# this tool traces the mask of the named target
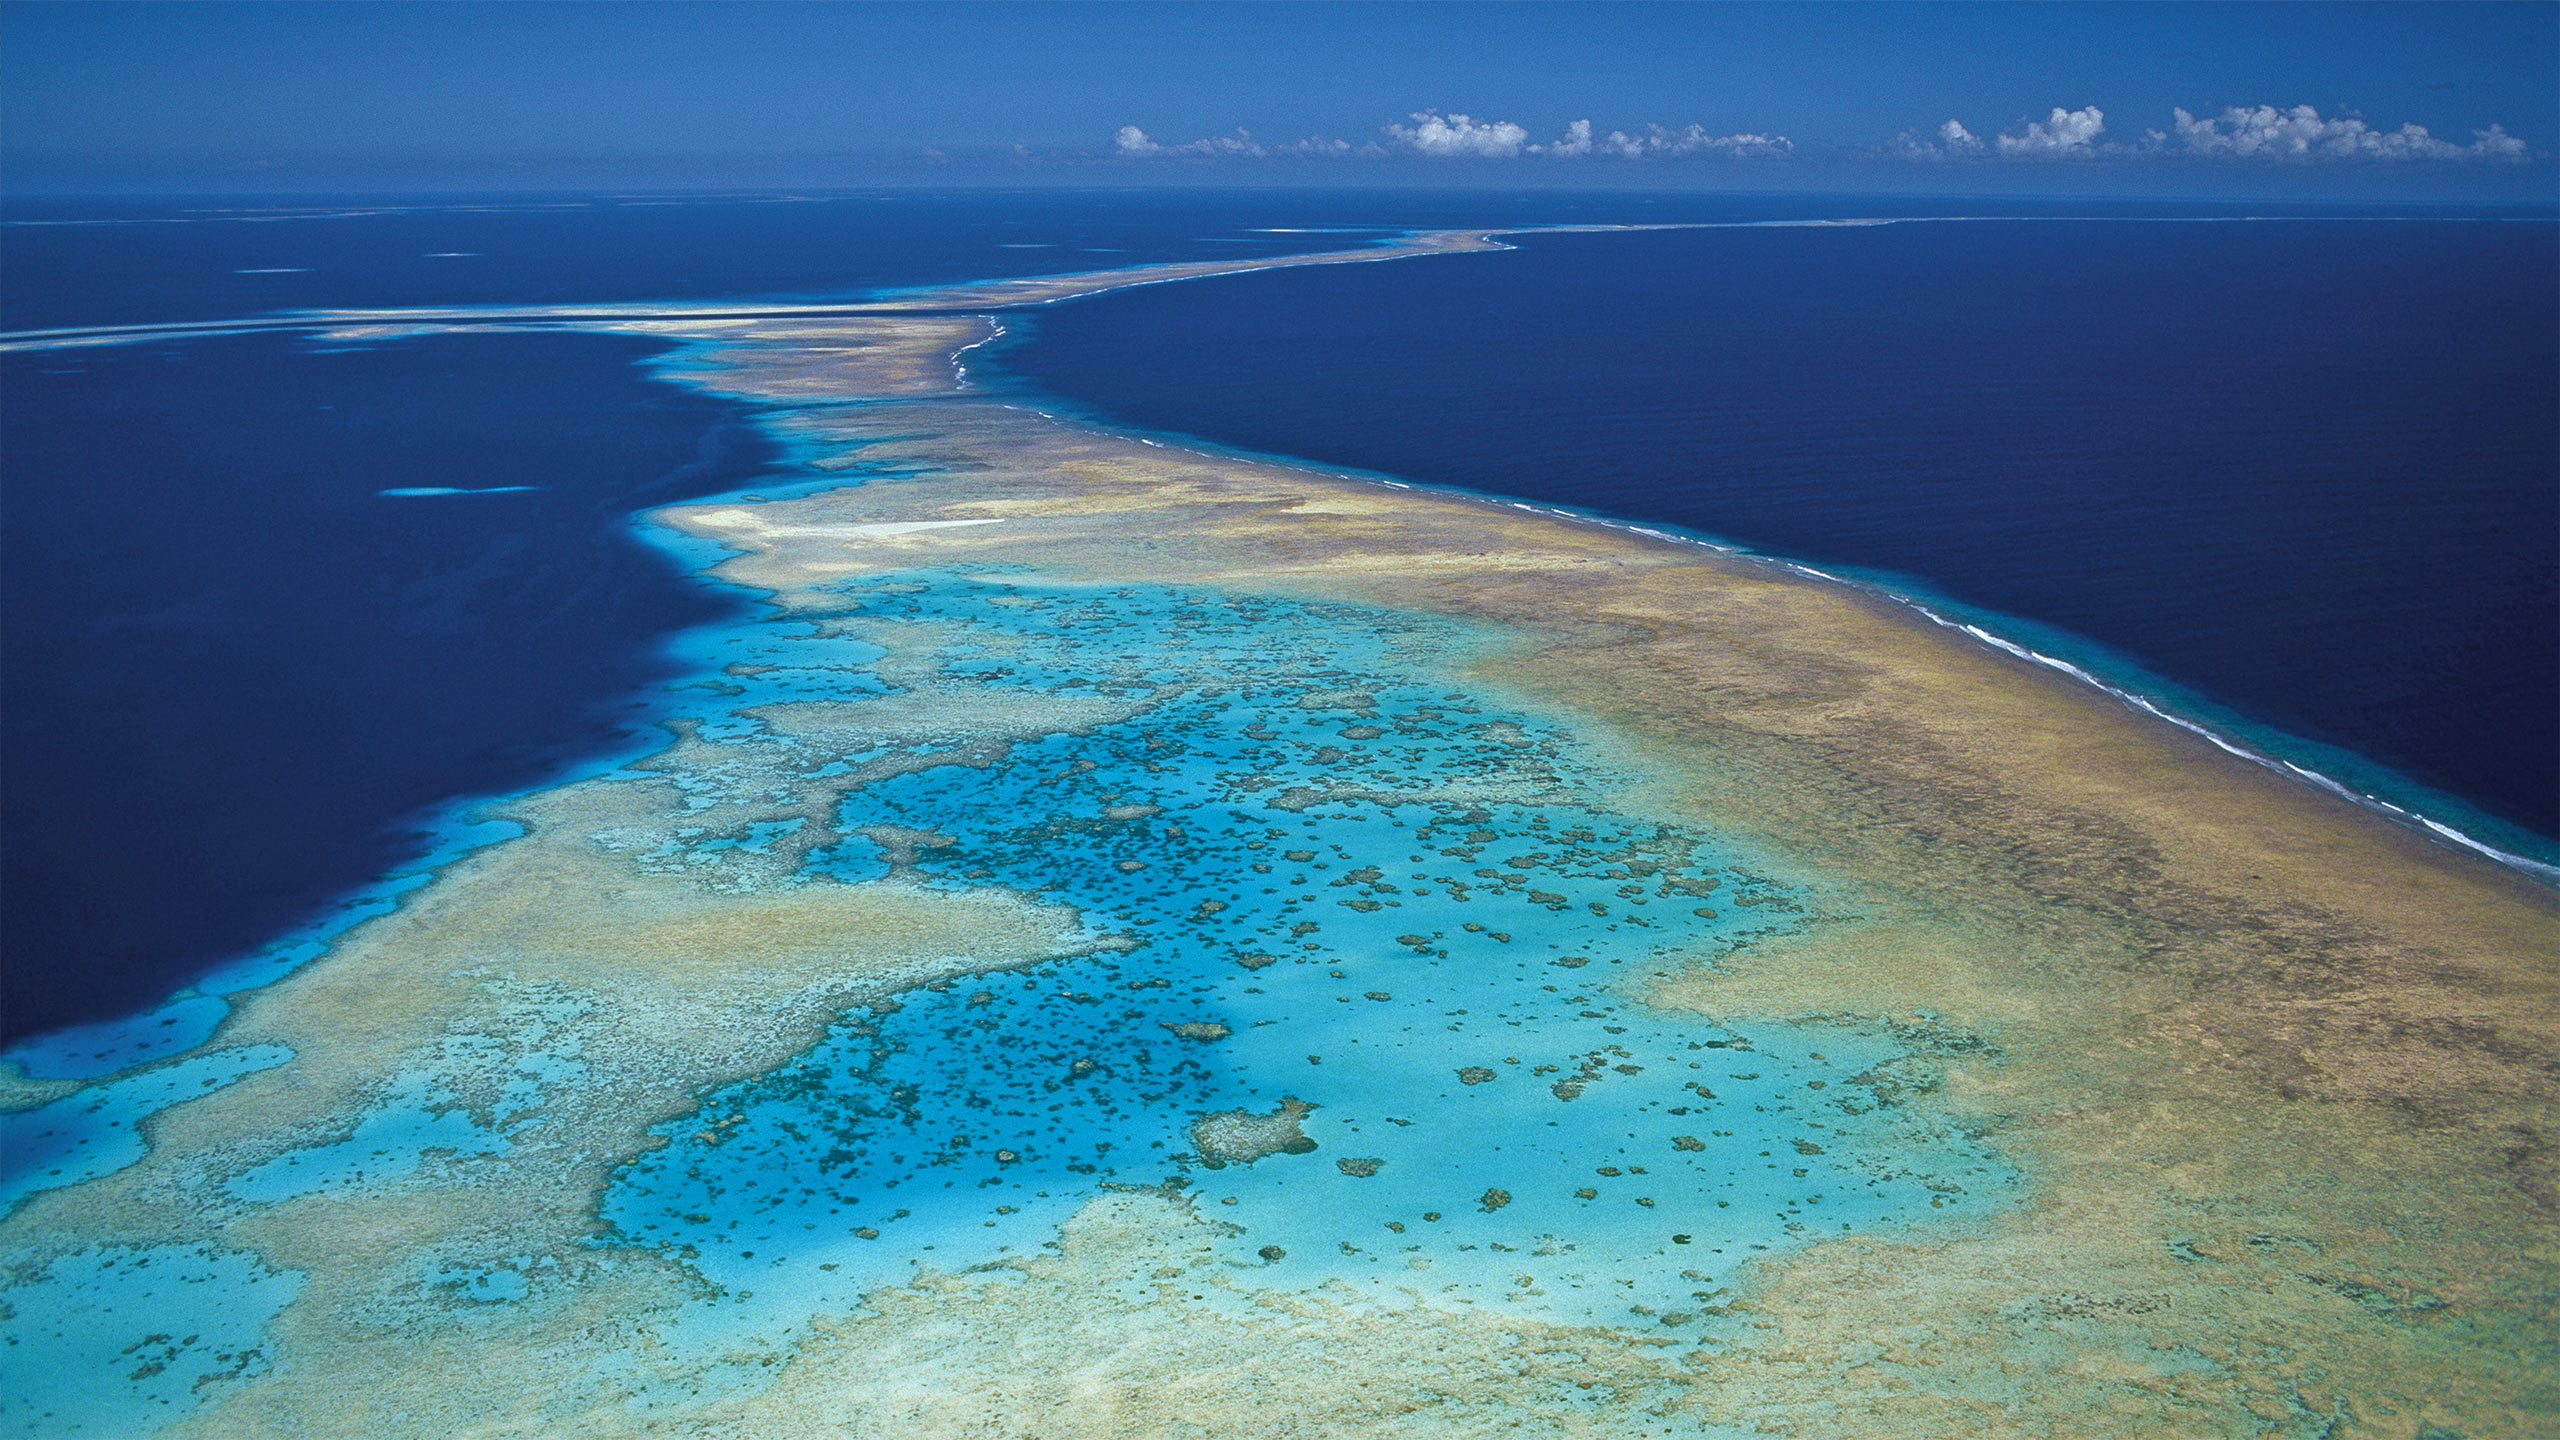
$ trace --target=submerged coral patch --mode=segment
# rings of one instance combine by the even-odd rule
[[[1488,1305],[1571,1323],[1645,1323],[1688,1293],[1657,1261],[1680,1230],[1738,1263],[1854,1226],[1893,1225],[2003,1190],[2007,1167],[1961,1136],[1928,1132],[1846,1084],[1835,1101],[1823,1087],[1897,1057],[1889,1044],[1764,1025],[1746,1040],[1658,1014],[1642,988],[1681,951],[1802,925],[1782,886],[1706,836],[1609,806],[1611,777],[1553,728],[1454,691],[1444,665],[1477,643],[1462,631],[1387,612],[1152,587],[1079,588],[1012,577],[911,571],[848,588],[835,622],[886,638],[910,630],[942,679],[987,692],[1102,692],[1138,702],[1129,718],[1011,743],[998,765],[957,750],[847,789],[834,830],[896,839],[899,867],[930,887],[996,886],[1069,904],[1125,946],[967,991],[936,985],[843,1023],[788,1068],[715,1092],[615,1181],[602,1211],[626,1238],[677,1253],[730,1293],[792,1306],[1041,1250],[1067,1214],[1109,1184],[1156,1185],[1222,1169],[1224,1250],[1262,1286],[1358,1285],[1453,1306]],[[1717,885],[1763,903],[1753,924],[1705,922],[1678,901]],[[1581,1178],[1613,1161],[1640,1177],[1593,1201]],[[1376,733],[1351,750],[1337,745],[1341,710],[1372,716]],[[1524,1287],[1514,1255],[1545,1244],[1544,1282]],[[1553,979],[1561,951],[1601,967],[1572,985]],[[782,1325],[781,1312],[732,1300],[737,1325]],[[1459,1216],[1426,1235],[1410,1228],[1426,1210]],[[1319,1148],[1349,1155],[1337,1165],[1286,1163]],[[1708,1119],[1713,1145],[1673,1143]],[[1826,1162],[1801,1165],[1815,1134]]]
[[[46,1263],[7,1260],[6,1344],[0,1344],[0,1433],[29,1436],[80,1434],[140,1436],[160,1429],[235,1382],[268,1374],[277,1363],[265,1335],[267,1322],[303,1289],[302,1276],[270,1271],[251,1255],[210,1246],[163,1245],[143,1247],[104,1245],[60,1256]]]
[[[998,333],[983,316],[808,314],[509,315],[689,337],[669,373],[761,400],[813,478],[658,516],[685,561],[768,600],[764,614],[682,636],[659,749],[456,817],[489,834],[160,1017],[17,1051],[0,1080],[25,1183],[0,1232],[12,1347],[0,1351],[0,1429],[225,1434],[963,1434],[1804,1433],[2529,1434],[2550,1410],[2547,1228],[2551,907],[2173,731],[1840,588],[1651,534],[1104,433],[960,389],[954,355]],[[1220,268],[1182,266],[903,296],[906,310],[1057,297]],[[1488,245],[1459,233],[1337,259]]]

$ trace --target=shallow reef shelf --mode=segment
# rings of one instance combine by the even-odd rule
[[[10,1344],[0,1348],[0,1431],[19,1434],[837,1434],[2536,1435],[2560,1415],[2553,1328],[2554,895],[1868,594],[1637,530],[1111,434],[969,386],[1005,308],[1274,261],[964,287],[791,312],[438,312],[326,317],[336,343],[493,321],[669,335],[664,374],[755,401],[806,475],[649,516],[650,531],[714,582],[761,598],[750,619],[683,635],[662,750],[454,816],[433,878],[136,1026],[103,1028],[8,1075],[14,1205],[0,1225]],[[1485,248],[1455,231],[1297,264]]]

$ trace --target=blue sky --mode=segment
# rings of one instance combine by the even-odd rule
[[[2560,153],[2560,4],[1330,4],[429,4],[13,3],[0,7],[0,183],[26,189],[821,185],[895,182],[1636,184],[1674,187],[2476,194],[2550,198]]]

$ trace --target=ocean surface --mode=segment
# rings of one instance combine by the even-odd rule
[[[1518,236],[1516,251],[1423,264],[1273,272],[1091,297],[1035,316],[996,360],[1037,387],[1125,425],[1689,529],[2068,633],[2035,642],[2209,713],[2284,753],[2442,817],[2452,807],[2354,760],[2378,761],[2516,828],[2462,821],[2532,853],[2560,830],[2560,230],[2552,224],[2334,218],[2202,223],[2046,219]]]
[[[1758,221],[1763,228],[1529,238],[1514,252],[1254,275],[1136,290],[1043,311],[996,360],[1027,393],[1068,398],[1115,422],[1684,527],[1817,562],[1864,568],[2045,642],[2183,684],[2193,705],[2304,738],[2327,768],[2383,765],[2541,836],[2555,831],[2552,225],[2342,217],[2247,224],[2132,223],[2190,211],[2118,206],[2107,219],[1813,228],[1767,221],[1950,211],[1946,201],[1260,193],[1005,194],[311,204],[13,201],[0,234],[7,329],[247,317],[318,306],[839,297],[955,280],[1333,248],[1409,226]],[[518,789],[645,740],[669,635],[737,606],[634,538],[632,511],[789,472],[748,411],[650,378],[651,344],[582,335],[455,335],[351,347],[270,334],[8,356],[0,533],[7,597],[0,1031],[12,1038],[128,1013],[428,854],[443,802]]]
[[[264,335],[0,356],[7,476],[0,490],[0,671],[9,701],[0,711],[1,1003],[12,1036],[136,1010],[332,907],[335,901],[425,852],[437,802],[534,784],[574,758],[628,741],[631,696],[674,672],[654,651],[660,635],[737,610],[636,537],[633,510],[734,485],[774,450],[736,408],[646,377],[633,363],[663,346],[601,336],[473,335],[348,349]]]
[[[341,203],[306,201],[11,198],[0,212],[1,249],[14,279],[0,299],[0,329],[225,319],[297,308],[559,303],[724,298],[825,299],[871,290],[1177,261],[1310,252],[1412,228],[1647,219],[1727,219],[1836,213],[1838,204],[1812,199],[1351,192],[1028,191],[813,196],[373,197]]]
[[[730,489],[779,460],[745,408],[654,379],[645,367],[664,345],[588,335],[452,335],[357,346],[273,333],[0,355],[0,585],[7,607],[0,645],[0,1041],[127,1015],[281,935],[333,921],[340,901],[437,851],[436,807],[460,797],[514,792],[655,732],[639,693],[676,673],[665,637],[735,610],[742,597],[702,586],[635,533],[635,511]],[[1336,247],[1359,236],[1271,234],[1297,208],[1268,201],[925,196],[887,199],[365,201],[359,204],[12,200],[0,228],[0,326],[10,329],[251,318],[311,307],[814,296],[993,276]]]
[[[2551,224],[2339,217],[2202,225],[2151,213],[1846,227],[1793,223],[1880,208],[1834,201],[1265,194],[903,197],[262,208],[61,206],[0,225],[13,327],[246,318],[300,306],[846,297],[954,280],[1342,247],[1413,225],[1682,220],[1745,228],[1529,237],[1516,249],[1157,286],[1018,315],[967,363],[980,397],[746,402],[675,382],[721,375],[719,345],[549,332],[217,334],[0,354],[5,1056],[38,1082],[0,1122],[0,1220],[33,1195],[46,1232],[7,1275],[0,1433],[145,1433],[240,1392],[331,1407],[459,1333],[493,1377],[649,1420],[762,1393],[801,1344],[923,1274],[965,1288],[1064,1245],[1067,1223],[1143,1191],[1182,1202],[1201,1255],[1102,1293],[1243,1318],[1275,1294],[1587,1325],[1709,1354],[1765,1322],[1725,1302],[1820,1239],[1979,1225],[2037,1184],[1985,1129],[1903,1101],[1992,1043],[1924,1008],[1853,1024],[1667,1013],[1654,981],[1833,923],[1823,875],[1647,805],[1612,737],[1486,678],[1516,635],[1444,618],[1167,579],[1091,585],[1044,575],[1039,540],[819,582],[789,611],[699,576],[722,552],[636,518],[686,497],[771,498],[849,485],[989,485],[979,453],[1041,468],[1069,429],[1001,409],[1066,407],[1179,444],[1248,446],[1744,542],[1884,585],[2465,825],[2531,824],[2533,726],[2551,723]],[[809,909],[892,873],[968,907],[989,892],[1073,908],[1079,931],[1012,952],[992,921],[912,984],[744,1064],[786,984],[842,999],[844,927]],[[467,802],[593,778],[521,852],[480,913],[375,931],[336,992],[273,995],[256,1038],[220,1030],[232,996],[286,974],[462,850],[515,835]],[[170,1233],[80,1233],[84,1186],[139,1167]],[[656,1294],[622,1326],[548,1327],[618,1295]],[[817,936],[812,957],[735,942],[766,919]],[[595,1288],[645,1250],[668,1289]],[[602,858],[603,887],[543,867]]]

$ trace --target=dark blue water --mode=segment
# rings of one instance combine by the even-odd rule
[[[315,307],[558,303],[720,298],[838,298],[864,290],[1208,258],[1293,253],[1365,243],[1390,230],[1452,226],[1757,220],[1808,216],[1932,214],[1984,204],[1923,197],[1727,196],[1693,194],[1409,191],[1048,191],[891,192],[803,197],[368,197],[347,202],[0,197],[0,329],[205,320]],[[2204,212],[2152,202],[2075,202],[2069,212],[2137,215]],[[2010,200],[1990,202],[1997,214],[2036,214],[2057,207]]]
[[[735,485],[764,462],[770,448],[739,409],[647,378],[631,365],[651,344],[594,336],[473,335],[326,354],[276,336],[8,356],[0,372],[8,483],[0,488],[0,854],[7,868],[0,889],[0,1014],[11,1037],[146,1006],[202,970],[300,924],[422,848],[410,818],[437,800],[528,785],[571,757],[619,742],[632,693],[665,673],[656,637],[720,613],[723,602],[637,538],[632,510]],[[386,487],[538,486],[519,493],[388,499]]]
[[[1721,530],[1782,551],[1922,572],[1971,599],[2110,639],[2227,697],[2281,692],[2267,710],[2483,796],[2530,791],[2534,746],[2550,755],[2549,346],[2481,344],[2550,323],[2548,229],[2475,227],[2480,255],[2428,248],[2453,227],[2298,227],[2312,248],[2288,253],[2269,227],[1902,228],[1541,239],[1522,251],[1149,289],[1059,312],[1018,363],[1146,425]],[[723,604],[632,537],[631,510],[733,487],[773,462],[743,411],[647,379],[635,341],[484,334],[322,354],[284,336],[17,355],[0,365],[0,1038],[132,1011],[421,854],[420,811],[455,796],[506,792],[623,745],[668,634]],[[634,197],[331,205],[7,199],[0,226],[0,327],[199,321],[306,307],[841,296],[881,287],[1335,247],[1403,226],[1748,219],[1947,210],[1928,199],[1268,192],[955,194],[660,202]],[[388,487],[514,485],[524,493],[387,500]],[[2279,504],[2268,475],[2308,486]]]
[[[742,297],[840,296],[873,286],[953,282],[998,276],[1067,272],[1208,255],[1256,255],[1326,248],[1347,238],[1254,233],[1293,209],[1215,197],[1150,204],[1131,198],[976,195],[710,201],[564,198],[392,201],[282,208],[257,202],[69,201],[12,202],[0,232],[0,253],[17,279],[0,297],[0,329],[221,319],[295,308],[548,303]]]
[[[0,329],[222,319],[296,308],[847,296],[875,286],[906,286],[1208,258],[1237,258],[1357,245],[1398,227],[1645,215],[1663,204],[1643,197],[1491,197],[1283,192],[1039,192],[1030,191],[737,199],[602,197],[369,200],[340,205],[246,201],[10,200],[0,248],[14,281],[0,296]],[[1280,227],[1325,226],[1325,233],[1272,233]]]
[[[627,744],[640,691],[669,672],[661,642],[727,605],[635,537],[632,511],[734,487],[775,460],[748,411],[651,380],[637,365],[655,346],[600,337],[472,335],[325,352],[283,336],[17,354],[0,370],[0,1040],[134,1012],[231,958],[303,925],[431,847],[420,827],[440,801],[518,789]],[[870,288],[1357,244],[1364,234],[1268,234],[1310,207],[1277,198],[977,194],[799,199],[560,198],[330,204],[10,198],[0,228],[0,323],[9,329],[230,318],[308,307],[842,295]],[[515,493],[387,499],[385,488],[517,486]],[[1392,203],[1377,198],[1325,222],[1374,224]]]
[[[1264,274],[1120,293],[1047,311],[1000,362],[1043,388],[1140,427],[1696,528],[1785,555],[1913,575],[1960,601],[2076,631],[2268,724],[2368,755],[2547,837],[2560,832],[2560,262],[2552,224],[2288,221],[2250,224],[1975,223],[1538,236],[1514,253]]]

